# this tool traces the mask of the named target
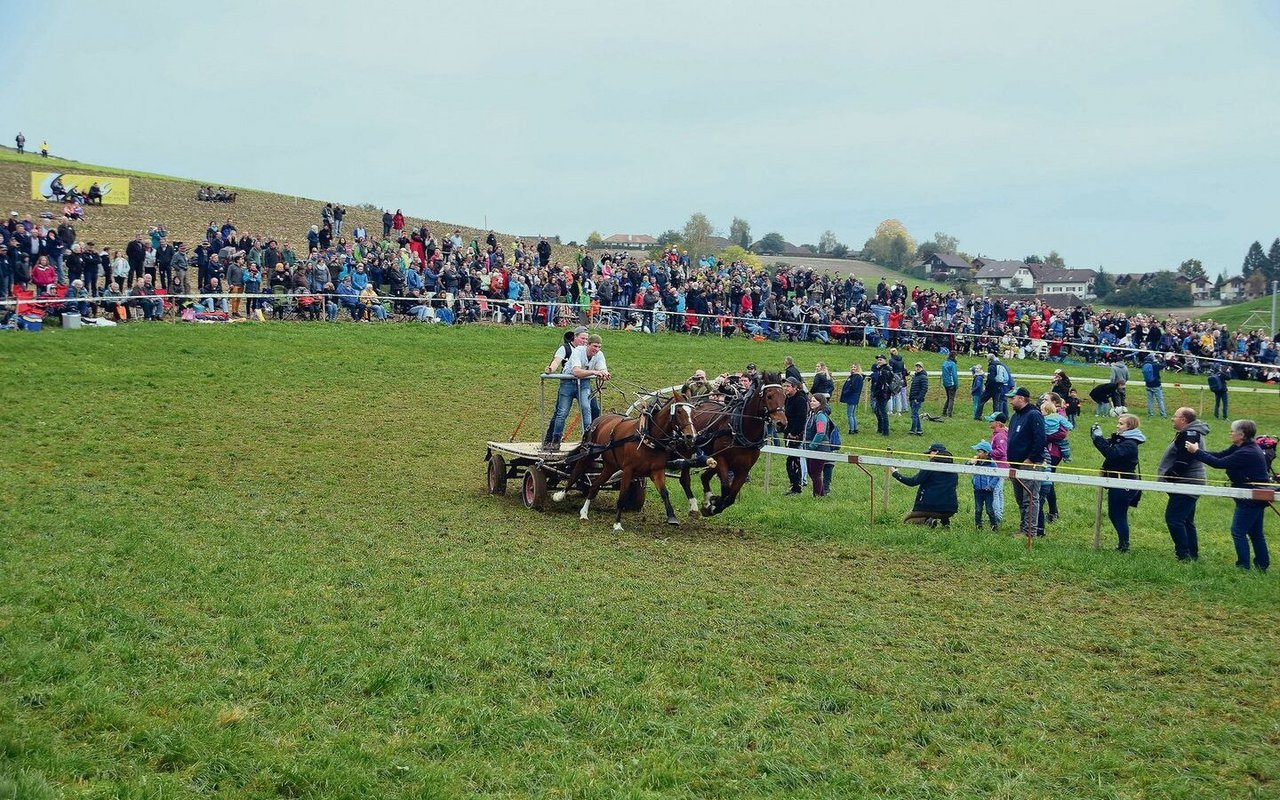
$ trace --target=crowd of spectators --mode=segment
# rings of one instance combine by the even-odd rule
[[[124,254],[77,241],[74,220],[65,216],[59,224],[11,215],[0,236],[0,296],[9,296],[14,285],[44,294],[50,287],[35,280],[36,269],[48,262],[63,287],[79,277],[89,296],[130,294],[149,287],[170,294],[278,294],[288,302],[210,298],[198,301],[237,317],[264,311],[313,316],[294,295],[309,296],[327,318],[525,322],[555,326],[593,324],[619,328],[878,347],[1057,361],[1104,361],[1117,352],[1138,365],[1145,352],[1161,353],[1165,367],[1194,374],[1204,371],[1203,358],[1240,361],[1233,378],[1266,380],[1280,353],[1280,333],[1240,329],[1187,318],[1115,312],[1086,305],[1059,309],[1034,298],[979,296],[880,280],[875,284],[806,267],[759,268],[708,258],[696,262],[672,246],[658,258],[577,250],[572,258],[554,259],[550,242],[503,241],[491,230],[483,239],[410,226],[401,212],[383,211],[381,236],[358,223],[348,229],[344,207],[328,203],[295,249],[287,239],[238,229],[233,221],[211,222],[195,244],[173,242],[159,223],[124,246]]]

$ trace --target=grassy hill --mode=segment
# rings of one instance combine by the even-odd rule
[[[572,498],[541,514],[484,492],[485,441],[506,438],[524,419],[521,440],[538,436],[536,376],[560,334],[529,327],[265,323],[230,326],[134,325],[111,329],[7,334],[0,382],[13,388],[0,412],[0,740],[0,797],[954,797],[1191,798],[1273,796],[1280,774],[1275,717],[1280,669],[1280,597],[1274,577],[1233,570],[1228,501],[1200,501],[1201,562],[1175,563],[1156,495],[1135,510],[1132,554],[1090,550],[1094,493],[1060,485],[1064,516],[1029,553],[1021,540],[972,528],[968,488],[951,532],[899,525],[915,490],[895,484],[868,524],[868,481],[854,466],[839,467],[830,498],[786,497],[782,460],[762,460],[740,503],[720,518],[663,525],[656,495],[615,534],[608,495],[581,524]],[[609,362],[617,377],[653,387],[746,363],[869,361],[871,350],[677,336],[606,333]],[[987,429],[962,415],[910,438],[896,416],[893,438],[845,437],[848,445],[917,453],[935,439],[963,454]],[[1273,430],[1280,421],[1272,398],[1244,394],[1235,406]],[[1171,433],[1165,422],[1146,420],[1146,471]],[[1099,456],[1078,434],[1074,467],[1095,472]]]
[[[42,211],[60,212],[60,206],[30,198],[30,172],[57,170],[130,176],[131,205],[90,207],[85,220],[77,225],[79,240],[121,248],[134,235],[162,222],[175,241],[199,241],[211,220],[221,222],[230,216],[240,230],[273,236],[305,248],[305,235],[310,226],[320,224],[320,212],[326,202],[340,202],[349,210],[343,228],[348,232],[360,223],[372,232],[381,233],[381,210],[363,209],[343,202],[343,198],[310,199],[237,187],[225,187],[238,192],[236,204],[198,202],[194,197],[201,185],[225,186],[215,179],[202,181],[81,163],[62,159],[19,154],[11,148],[0,148],[0,197],[7,198],[3,214],[13,210],[36,217]],[[410,225],[426,224],[438,237],[457,228],[468,241],[475,236],[483,240],[486,231],[455,223],[408,216],[410,209],[404,209]],[[566,261],[572,256],[572,248],[553,246],[554,256]],[[508,243],[515,234],[498,232],[502,241]]]
[[[1247,320],[1256,312],[1261,312],[1261,322],[1256,322],[1248,327],[1268,328],[1269,324],[1272,301],[1270,295],[1255,300],[1212,308],[1198,309],[1197,317],[1203,319],[1225,324],[1233,329],[1244,326]]]

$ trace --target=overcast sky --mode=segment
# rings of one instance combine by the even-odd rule
[[[825,229],[858,248],[883,218],[898,217],[919,241],[947,231],[969,254],[1012,259],[1057,248],[1069,265],[1138,272],[1200,257],[1211,274],[1238,272],[1249,243],[1280,237],[1280,1],[1034,3],[988,2],[643,2],[350,3],[346,2],[192,4],[168,2],[73,3],[48,1],[7,16],[0,71],[15,88],[3,116],[33,144],[47,137],[55,152],[83,160],[349,203],[369,202],[444,221],[581,240],[590,232],[658,234],[701,210],[725,233],[734,215],[748,220],[755,238],[776,230],[795,243],[816,242]]]

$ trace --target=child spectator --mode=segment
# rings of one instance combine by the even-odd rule
[[[983,525],[983,513],[986,509],[991,531],[998,531],[1000,520],[995,508],[995,494],[1002,481],[1001,477],[975,474],[972,479],[975,507],[975,524],[980,530]],[[967,463],[971,465],[983,467],[996,467],[991,458],[992,446],[985,440],[973,446],[976,456]]]

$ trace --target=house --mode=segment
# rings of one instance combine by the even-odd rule
[[[1029,265],[1035,277],[1034,289],[1038,293],[1044,295],[1070,294],[1082,297],[1093,297],[1093,284],[1097,273],[1091,269],[1077,269],[1057,268],[1040,265]]]
[[[993,289],[1014,290],[1032,290],[1035,283],[1035,276],[1030,265],[1022,261],[1004,261],[980,257],[974,259],[972,267],[976,270],[975,281],[981,286]]]
[[[1178,275],[1176,281],[1181,285],[1188,285],[1193,302],[1198,301],[1206,300],[1210,298],[1213,285],[1206,277],[1190,278],[1184,275]]]
[[[1220,297],[1224,303],[1238,302],[1247,299],[1247,280],[1241,276],[1235,276],[1226,280],[1220,290]]]
[[[1241,276],[1235,276],[1227,280],[1220,289],[1220,297],[1224,303],[1228,303],[1251,300],[1264,296],[1267,292],[1267,283],[1265,277],[1260,273],[1256,273],[1248,279]]]
[[[933,253],[922,263],[929,270],[929,275],[932,280],[942,281],[951,278],[968,276],[972,270],[971,265],[962,258],[953,253]]]
[[[602,240],[601,248],[613,250],[647,250],[658,244],[657,238],[643,234],[614,234]]]

